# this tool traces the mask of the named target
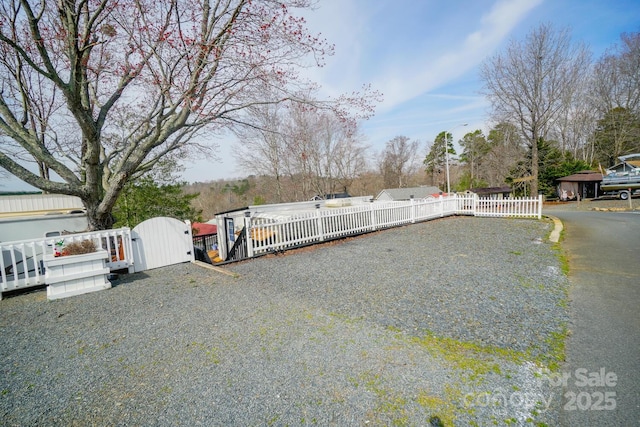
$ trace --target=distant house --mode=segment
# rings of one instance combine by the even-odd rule
[[[350,198],[351,196],[346,192],[342,192],[340,193],[333,193],[321,195],[316,195],[310,199],[311,201],[328,200],[335,199]]]
[[[484,198],[499,199],[507,198],[511,195],[512,191],[511,187],[507,186],[501,186],[497,187],[493,187],[473,188],[468,191],[476,194],[480,197]]]
[[[397,201],[415,199],[420,199],[439,196],[442,192],[438,187],[432,186],[420,186],[420,187],[385,189],[378,194],[375,199],[382,201]]]
[[[561,200],[575,200],[579,195],[581,199],[590,198],[597,198],[600,194],[599,186],[602,179],[603,174],[593,171],[582,171],[571,175],[559,178],[556,180],[557,184],[556,188],[558,196]]]
[[[194,222],[192,225],[193,232],[194,230],[193,236],[197,236],[217,234],[217,224],[204,223]]]

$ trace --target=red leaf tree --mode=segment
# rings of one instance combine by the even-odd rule
[[[332,100],[319,101],[300,94],[314,93],[312,84],[298,77],[301,67],[321,66],[326,55],[332,54],[333,47],[307,31],[304,19],[293,14],[292,10],[311,7],[310,0],[251,1],[247,0],[61,0],[56,1],[8,0],[0,4],[0,74],[2,81],[0,92],[0,167],[24,181],[47,192],[78,196],[84,201],[91,229],[107,229],[113,225],[112,208],[120,192],[128,181],[152,170],[162,162],[211,151],[216,143],[197,143],[196,135],[206,135],[208,141],[231,127],[252,125],[246,111],[257,104],[292,102],[312,104],[316,107],[330,109],[346,120],[369,116],[379,95],[368,89]],[[38,172],[33,172],[29,164],[38,164]]]

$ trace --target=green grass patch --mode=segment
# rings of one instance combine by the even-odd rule
[[[560,264],[561,271],[566,275],[568,275],[570,271],[569,259],[567,254],[559,243],[553,243],[552,249],[556,255],[557,258]]]
[[[418,337],[412,338],[412,341],[427,349],[435,356],[441,357],[445,360],[453,365],[456,369],[468,371],[468,380],[474,382],[480,382],[485,375],[489,373],[501,374],[499,364],[495,359],[500,359],[513,362],[517,364],[521,364],[528,359],[527,354],[518,351],[492,346],[484,346],[474,343],[461,341],[445,337],[439,337],[429,332],[427,335],[421,338]]]
[[[430,418],[438,417],[444,426],[452,426],[456,418],[455,413],[457,408],[450,401],[446,401],[440,397],[429,394],[427,391],[421,390],[416,398],[416,402],[430,413]]]
[[[551,333],[550,335],[545,341],[549,348],[549,352],[539,357],[539,363],[540,363],[548,367],[551,371],[555,372],[560,369],[560,364],[565,361],[566,355],[566,348],[565,346],[568,333],[567,325],[563,325],[561,331]]]
[[[374,419],[374,426],[383,421],[378,417],[383,416],[390,421],[390,425],[397,426],[407,426],[409,421],[407,410],[408,399],[400,392],[384,386],[381,375],[368,371],[360,374],[357,383],[362,385],[366,390],[372,393],[376,396],[376,406],[372,413],[368,414]]]

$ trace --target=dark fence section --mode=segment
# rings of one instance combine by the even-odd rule
[[[193,244],[194,248],[198,248],[205,252],[212,250],[214,246],[218,244],[218,239],[217,234],[207,234],[205,235],[193,236],[192,241],[193,239]]]
[[[245,228],[243,228],[240,234],[237,236],[233,246],[229,252],[226,261],[239,260],[244,259],[248,257],[247,244],[246,237]]]

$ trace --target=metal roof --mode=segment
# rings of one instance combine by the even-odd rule
[[[194,235],[196,236],[213,234],[217,234],[217,225],[208,223],[203,223],[195,222],[193,223],[192,224],[192,228],[198,232]]]
[[[629,162],[629,159],[633,159],[637,158],[637,160],[640,160],[640,153],[633,153],[635,154],[630,154],[622,156],[619,156],[618,159],[624,162]]]
[[[502,186],[498,187],[490,187],[476,188],[472,188],[468,191],[479,194],[492,194],[511,193],[512,190],[510,186]]]
[[[574,174],[556,179],[557,181],[570,182],[597,182],[602,181],[603,174],[593,171],[583,171]]]
[[[422,187],[399,188],[389,189],[385,189],[380,192],[376,198],[379,199],[382,194],[386,194],[394,200],[408,200],[412,197],[417,199],[418,198],[425,198],[430,196],[437,195],[442,192],[438,187],[432,186],[420,186]]]

